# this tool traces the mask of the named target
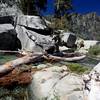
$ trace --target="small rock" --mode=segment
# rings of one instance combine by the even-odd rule
[[[49,68],[44,69],[47,71],[56,72],[63,72],[68,70],[67,67],[68,66],[60,66],[62,67],[57,66],[53,66]]]
[[[47,67],[47,65],[45,64],[39,64],[37,67],[37,69],[42,69]]]
[[[64,66],[61,66],[64,71],[68,71],[68,67],[66,65],[62,65]]]

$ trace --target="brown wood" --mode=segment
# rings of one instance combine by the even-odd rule
[[[22,69],[17,67],[18,68],[16,68],[11,72],[6,75],[5,75],[2,77],[0,77],[0,86],[8,86],[19,85],[23,85],[30,84],[32,80],[32,75],[29,68],[25,69],[26,68]]]

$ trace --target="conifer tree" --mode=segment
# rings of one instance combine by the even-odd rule
[[[40,14],[41,9],[42,10],[45,10],[46,8],[47,0],[19,0],[18,3],[19,6],[23,13],[29,15],[35,15]]]
[[[55,0],[55,11],[54,15],[55,21],[55,30],[57,28],[62,29],[63,28],[67,28],[66,24],[67,22],[66,23],[69,12],[69,10],[72,10],[72,0]],[[57,24],[57,22],[58,22],[58,23]]]

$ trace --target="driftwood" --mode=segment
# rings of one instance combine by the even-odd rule
[[[52,55],[48,55],[45,53],[32,53],[34,54],[30,54],[25,56],[12,61],[10,61],[4,64],[5,65],[0,65],[0,76],[7,74],[6,73],[11,71],[20,65],[30,63],[34,61],[36,61],[42,58],[43,57],[45,59],[51,61],[49,60],[53,61],[51,60],[57,60],[70,61],[75,61],[80,60],[85,58],[85,55],[76,56],[72,57],[68,57],[68,59],[65,55],[65,57],[54,56]]]
[[[0,53],[21,53],[19,51],[15,51],[5,50],[0,50]]]
[[[42,58],[40,57],[44,54],[30,54],[32,55],[27,55],[25,56],[12,61],[10,61],[6,63],[5,64],[0,66],[0,76],[1,76],[7,73],[8,72],[12,71],[14,69],[18,66],[24,64],[31,63],[29,62],[35,61],[40,58]]]
[[[3,53],[4,54],[8,53],[13,54],[20,54],[21,56],[25,56],[33,53],[34,52],[26,51],[28,52],[24,51],[20,50],[21,51],[17,51],[5,50],[0,50],[1,55]]]
[[[43,57],[48,60],[50,60],[48,59],[55,60],[68,61],[72,62],[70,61],[76,61],[84,59],[86,56],[84,55],[71,57],[66,58],[68,57],[62,57],[50,55],[47,56],[49,57],[45,56]]]

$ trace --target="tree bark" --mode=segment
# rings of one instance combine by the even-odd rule
[[[0,77],[0,86],[4,86],[4,87],[8,86],[21,85],[27,85],[31,83],[32,79],[32,74],[30,70],[31,69],[26,69],[18,68],[19,67],[16,68],[12,71],[6,75],[5,75],[2,77]]]

